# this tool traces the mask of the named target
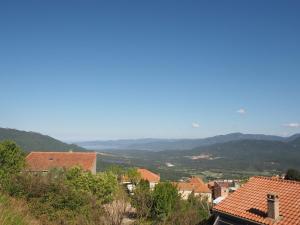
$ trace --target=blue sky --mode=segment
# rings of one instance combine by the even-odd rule
[[[289,135],[300,131],[300,2],[267,0],[235,1],[96,1],[92,0],[70,1],[10,1],[0,1],[0,126],[40,132],[67,141],[101,139],[156,137],[163,138],[195,138],[235,132]]]

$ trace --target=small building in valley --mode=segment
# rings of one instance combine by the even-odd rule
[[[214,199],[216,199],[220,197],[224,198],[228,197],[229,193],[229,183],[227,182],[214,182],[213,191],[213,195]]]
[[[300,182],[284,180],[283,179],[262,177],[252,177],[246,184],[237,190],[213,208],[213,213],[215,214],[216,218],[214,225],[223,225],[227,224],[236,225],[300,225]]]
[[[68,169],[72,167],[77,166],[81,167],[84,171],[89,171],[93,174],[96,174],[96,152],[32,152],[26,156],[26,160],[27,166],[27,170],[31,172],[47,172],[51,169],[56,168],[63,168]]]
[[[174,182],[173,184],[177,187],[178,191],[181,195],[182,199],[188,199],[188,196],[193,192],[195,196],[198,196],[202,198],[203,199],[207,199],[208,203],[212,201],[212,193],[210,189],[208,188],[207,184],[205,184],[201,178],[197,177],[192,177],[192,178],[185,182]]]
[[[230,193],[232,193],[237,190],[240,186],[239,181],[235,180],[216,180],[218,181],[214,181],[213,184],[211,182],[209,186],[212,191],[213,199],[224,199],[229,196]]]

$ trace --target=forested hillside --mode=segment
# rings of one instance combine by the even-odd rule
[[[11,140],[15,142],[25,151],[64,151],[73,150],[75,151],[80,150],[84,150],[84,148],[78,146],[73,144],[71,145],[60,141],[49,136],[43,135],[39,133],[33,132],[22,131],[13,129],[4,128],[0,128],[0,141],[7,140]]]
[[[300,169],[300,137],[290,142],[277,141],[255,140],[247,140],[237,141],[196,148],[192,150],[184,151],[178,151],[168,155],[168,152],[161,152],[161,156],[175,163],[176,162],[190,167],[205,168],[229,169],[250,170],[256,170],[260,171],[267,170],[285,170],[290,167],[294,167]]]

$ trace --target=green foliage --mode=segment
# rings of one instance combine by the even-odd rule
[[[0,144],[0,182],[2,189],[7,184],[9,177],[20,172],[24,167],[25,163],[24,153],[22,151],[14,142],[9,141],[5,141],[1,143]]]
[[[164,220],[169,216],[174,209],[176,204],[178,201],[180,197],[176,188],[176,187],[169,182],[164,182],[166,183],[160,183],[155,186],[153,193],[153,203],[152,212],[155,216]]]
[[[1,143],[0,144],[0,170],[1,170],[5,173],[9,173],[14,174],[21,171],[23,168],[25,164],[25,156],[21,149],[13,142],[9,141],[5,141]]]
[[[23,204],[25,203],[21,201],[17,201],[5,195],[1,194],[0,195],[0,225],[40,225],[40,223],[32,218],[29,214],[26,205]]]
[[[119,182],[121,181],[123,176],[124,176],[126,172],[125,169],[118,165],[112,165],[105,171],[110,172],[116,176]]]
[[[167,224],[178,225],[191,225],[202,224],[208,220],[210,216],[209,209],[210,209],[209,205],[206,200],[195,196],[194,193],[191,193],[188,198],[188,200],[181,200],[177,201],[175,208],[172,212],[167,221]]]
[[[111,172],[110,171],[101,173],[94,175],[89,172],[83,172],[81,168],[77,167],[75,167],[67,171],[66,175],[67,179],[67,183],[72,187],[77,190],[80,190],[84,192],[87,192],[95,196],[104,203],[106,203],[112,201],[114,194],[118,188],[118,184],[116,176]]]
[[[139,181],[140,181],[141,177],[140,173],[138,172],[136,168],[130,168],[126,171],[126,175],[131,183],[136,185]]]
[[[153,205],[153,201],[152,194],[150,190],[150,186],[148,181],[142,179],[136,186],[135,191],[134,189],[134,194],[132,197],[131,203],[134,208],[136,209],[137,216],[140,220],[144,218],[147,219],[150,215],[151,209]]]
[[[290,180],[300,181],[300,171],[293,169],[288,169],[285,176],[285,179]]]
[[[78,167],[76,167],[69,170],[56,169],[52,170],[45,174],[41,173],[21,173],[13,176],[7,191],[9,195],[25,199],[28,203],[32,213],[35,217],[43,218],[47,221],[52,221],[56,223],[61,223],[58,221],[67,221],[67,224],[82,224],[82,222],[78,222],[80,219],[86,221],[100,221],[106,215],[102,204],[107,204],[113,200],[118,189],[119,189],[116,177],[110,172],[106,172],[95,175],[84,171]]]

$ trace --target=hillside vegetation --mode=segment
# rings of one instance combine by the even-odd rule
[[[51,137],[34,132],[21,131],[19,130],[4,128],[0,128],[0,141],[9,140],[11,140],[18,144],[24,151],[66,151],[70,150],[79,151],[84,150],[84,148],[74,145],[67,144]]]
[[[124,220],[129,218],[129,214],[133,223],[137,225],[145,224],[168,225],[179,225],[204,224],[210,220],[210,206],[206,200],[192,195],[186,200],[181,199],[176,187],[170,182],[158,183],[152,191],[148,181],[141,180],[140,175],[135,168],[124,170],[119,167],[115,167],[100,173],[94,174],[88,171],[84,171],[80,168],[76,166],[67,170],[60,168],[55,168],[47,173],[37,173],[25,172],[25,160],[23,151],[14,143],[9,141],[5,141],[0,144],[0,196],[8,196],[6,199],[0,198],[0,221],[0,225],[21,225],[34,224],[34,219],[39,222],[35,224],[51,225],[122,225]],[[136,187],[134,190],[134,195],[129,194],[120,181],[126,176]],[[13,199],[18,201],[14,204],[10,204]],[[14,207],[17,202],[24,203]]]
[[[38,221],[30,216],[27,205],[23,201],[14,199],[0,193],[0,225],[41,225]]]

